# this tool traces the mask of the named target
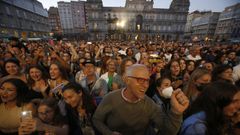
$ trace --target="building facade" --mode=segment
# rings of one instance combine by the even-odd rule
[[[90,35],[89,38],[91,40],[118,39],[116,40],[131,40],[135,39],[142,40],[178,40],[183,39],[184,29],[186,22],[190,3],[189,0],[173,0],[171,4],[169,9],[153,8],[154,0],[126,0],[125,7],[103,7],[102,0],[87,0],[86,4],[87,24],[88,31]]]
[[[62,1],[58,2],[58,10],[60,18],[61,25],[63,32],[64,35],[73,34],[80,34],[86,31],[86,27],[85,6],[85,2],[83,1],[77,1],[65,2]]]
[[[206,40],[204,41],[212,40],[214,39],[214,35],[216,28],[218,20],[220,13],[216,12],[208,12],[201,16],[194,19],[192,23],[192,34],[193,40]]]
[[[47,10],[43,8],[42,4],[36,0],[1,0],[0,3],[0,37],[7,37],[12,36],[25,38],[32,37],[41,37],[48,36],[50,31],[49,29],[48,20],[48,14]]]
[[[54,7],[50,7],[48,11],[49,19],[48,17],[49,21],[50,29],[52,33],[61,34],[62,34],[61,24],[60,21],[60,17],[58,12],[58,8]]]
[[[209,13],[212,11],[206,11],[202,12],[198,11],[194,11],[194,12],[188,14],[187,18],[187,22],[185,26],[185,30],[184,37],[186,39],[190,39],[190,41],[193,37],[192,38],[193,30],[192,24],[194,19],[202,16],[207,13]]]
[[[224,11],[220,14],[217,26],[215,33],[215,39],[218,41],[225,41],[233,39],[240,39],[240,3],[239,3],[229,7],[226,7]]]

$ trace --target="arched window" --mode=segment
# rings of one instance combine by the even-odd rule
[[[141,15],[137,15],[136,20],[136,30],[142,30],[143,16]]]

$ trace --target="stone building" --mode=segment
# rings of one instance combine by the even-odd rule
[[[85,12],[85,1],[75,1],[67,2],[62,1],[58,2],[58,10],[60,18],[62,30],[64,35],[75,35],[80,34],[85,31],[86,27]]]
[[[58,11],[58,8],[54,7],[50,7],[48,11],[49,19],[49,21],[50,29],[52,33],[61,34],[62,32],[60,18]]]
[[[0,0],[0,37],[6,37],[13,36],[21,38],[38,37],[43,37],[48,36],[50,31],[48,23],[48,13],[46,9],[44,9],[42,3],[36,0]]]
[[[225,10],[220,14],[215,33],[215,39],[218,41],[225,41],[233,39],[239,39],[240,41],[240,3],[236,4],[225,8]]]
[[[204,15],[205,14],[212,12],[210,11],[203,11],[201,12],[197,10],[195,11],[194,11],[188,14],[187,18],[187,22],[185,28],[184,38],[187,40],[191,40],[195,37],[191,36],[193,35],[193,29],[192,25],[194,20],[195,19]]]
[[[203,15],[194,19],[192,23],[192,36],[193,40],[206,40],[204,41],[212,40],[214,39],[214,35],[216,28],[218,20],[220,13],[218,12],[208,12]]]
[[[190,4],[189,0],[173,0],[169,8],[170,9],[153,8],[154,0],[126,0],[125,7],[104,7],[102,0],[86,0],[87,27],[90,35],[89,38],[91,40],[102,40],[106,39],[127,40],[132,40],[136,39],[141,40],[179,40],[183,39],[184,31]]]

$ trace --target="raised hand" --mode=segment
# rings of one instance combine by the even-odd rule
[[[36,129],[36,121],[33,119],[26,119],[22,121],[19,128],[18,129],[19,135],[25,135],[33,133]]]
[[[68,47],[72,47],[72,44],[69,42],[67,42],[66,45]]]
[[[173,92],[171,98],[171,108],[173,112],[177,114],[181,114],[187,109],[189,105],[189,101],[187,97],[185,95],[181,90],[182,89],[178,89],[174,91]]]

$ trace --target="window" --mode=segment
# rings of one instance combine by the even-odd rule
[[[93,29],[97,29],[98,24],[96,23],[94,23],[93,28]]]
[[[150,30],[150,27],[147,23],[145,26],[145,30]]]
[[[171,31],[171,26],[168,26],[168,31]]]
[[[166,29],[166,26],[163,26],[163,31],[167,30]]]
[[[20,17],[19,10],[16,10],[17,16],[18,17]]]
[[[6,8],[7,15],[11,15],[10,11],[8,7],[4,7]]]
[[[24,17],[26,20],[27,17],[25,12],[23,12]]]
[[[156,25],[154,25],[153,28],[154,31],[156,31]]]
[[[172,20],[173,19],[173,15],[171,13],[169,16],[169,20]]]
[[[159,18],[161,21],[162,17],[162,14],[159,14]]]

